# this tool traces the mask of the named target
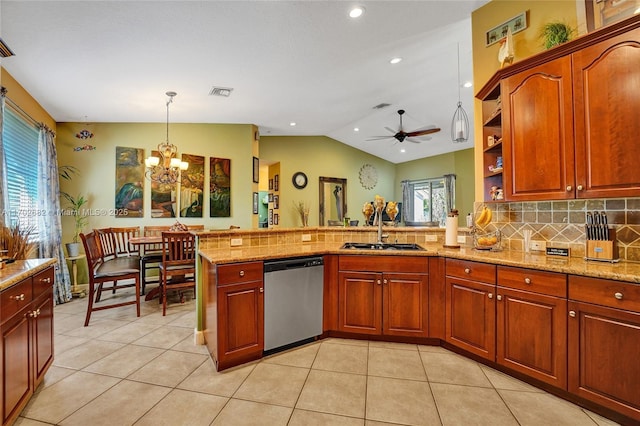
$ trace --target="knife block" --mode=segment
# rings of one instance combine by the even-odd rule
[[[591,260],[611,262],[618,262],[619,260],[618,248],[616,238],[616,229],[609,229],[609,240],[587,240],[586,247],[585,260]]]

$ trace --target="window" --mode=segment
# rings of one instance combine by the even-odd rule
[[[445,187],[443,178],[435,178],[429,179],[410,181],[408,183],[409,196],[407,210],[408,216],[410,221],[419,222],[437,222],[443,227],[446,219]]]
[[[7,215],[10,225],[20,224],[21,228],[33,227],[32,237],[37,238],[37,232],[38,218],[36,214],[37,210],[37,186],[38,142],[39,132],[35,126],[21,117],[19,113],[6,104],[3,120],[3,140],[6,169],[8,196]]]

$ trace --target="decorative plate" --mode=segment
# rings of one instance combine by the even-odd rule
[[[292,178],[292,182],[295,188],[300,189],[301,189],[305,188],[308,182],[308,180],[306,174],[302,172],[295,172]]]
[[[367,189],[371,189],[375,187],[377,183],[378,179],[378,174],[376,168],[370,164],[364,164],[361,168],[359,172],[359,179],[361,184],[363,188]]]

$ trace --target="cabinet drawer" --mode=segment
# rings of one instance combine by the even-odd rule
[[[53,288],[54,280],[54,271],[53,266],[33,276],[33,295],[34,299],[40,295]]]
[[[3,322],[8,319],[26,306],[32,302],[32,281],[31,277],[5,290],[0,294],[1,312],[0,320]]]
[[[218,277],[217,282],[219,286],[224,285],[247,282],[254,281],[262,281],[263,277],[263,262],[247,262],[245,263],[238,263],[222,265],[217,266],[217,271]]]
[[[611,280],[570,275],[569,278],[569,299],[600,305],[632,311],[640,312],[640,284],[634,284]]]
[[[513,267],[499,266],[497,271],[498,285],[500,286],[523,290],[554,296],[563,298],[567,298],[567,286],[565,274]]]
[[[477,281],[492,284],[496,284],[496,266],[494,265],[457,259],[446,259],[446,275],[461,278],[463,279]]]
[[[355,255],[351,256],[339,256],[339,270],[351,271],[380,272],[422,273],[428,273],[428,257],[416,256],[398,256]]]

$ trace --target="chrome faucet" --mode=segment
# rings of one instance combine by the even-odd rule
[[[384,239],[388,239],[388,234],[383,234],[382,231],[382,212],[380,211],[381,212],[376,212],[376,214],[378,221],[377,242],[378,244],[382,244]]]

